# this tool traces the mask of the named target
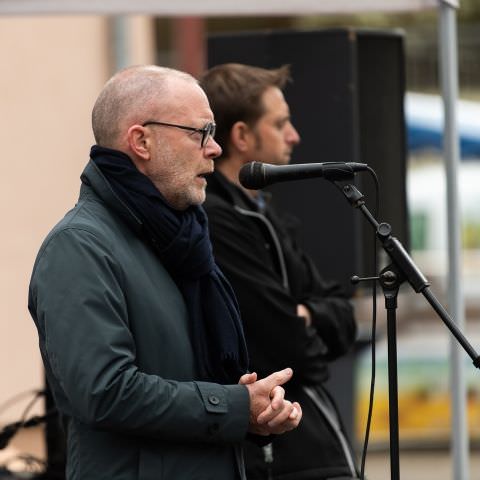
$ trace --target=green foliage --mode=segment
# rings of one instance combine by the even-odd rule
[[[473,22],[480,20],[480,2],[477,0],[460,0],[460,8],[458,11],[458,18],[460,21]]]

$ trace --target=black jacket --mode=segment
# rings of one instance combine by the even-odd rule
[[[209,178],[205,208],[209,217],[210,230],[216,261],[232,284],[239,301],[250,357],[250,369],[263,377],[274,371],[289,367],[294,369],[294,378],[286,386],[287,398],[299,401],[303,409],[303,419],[298,429],[274,438],[271,449],[246,443],[247,471],[249,479],[268,479],[271,474],[277,479],[350,478],[355,476],[352,466],[350,448],[346,443],[333,402],[322,385],[328,378],[328,362],[346,353],[355,341],[356,328],[351,305],[337,285],[322,279],[315,266],[296,244],[293,221],[278,217],[271,207],[260,208],[243,191],[217,172]],[[304,319],[297,316],[296,310],[299,303],[307,305],[312,315],[312,327],[306,328]]]

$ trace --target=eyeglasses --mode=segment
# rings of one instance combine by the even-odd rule
[[[196,132],[201,134],[201,149],[205,146],[207,142],[210,137],[214,138],[216,129],[216,124],[213,122],[209,122],[202,128],[197,128],[175,124],[156,121],[147,121],[141,126],[156,125],[174,127],[189,131]]]

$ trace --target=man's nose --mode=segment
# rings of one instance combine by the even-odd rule
[[[222,149],[218,143],[217,143],[213,137],[209,137],[207,142],[204,147],[204,152],[206,157],[211,158],[215,158],[219,157],[222,153]]]
[[[293,124],[290,123],[287,130],[286,135],[286,139],[288,143],[292,145],[296,145],[299,143],[301,139],[299,134],[293,125]]]

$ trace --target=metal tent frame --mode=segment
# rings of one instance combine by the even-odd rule
[[[447,210],[449,273],[448,290],[448,302],[452,316],[460,329],[464,329],[464,306],[460,270],[460,223],[458,193],[459,137],[457,125],[458,75],[456,11],[459,7],[459,0],[284,0],[280,2],[276,0],[244,0],[237,2],[230,0],[177,0],[173,2],[158,0],[101,0],[6,0],[0,0],[0,15],[94,14],[107,15],[142,14],[177,17],[182,16],[295,16],[321,14],[339,14],[363,12],[395,12],[432,9],[438,9],[439,54],[444,114],[444,151],[447,185]],[[457,480],[468,480],[468,436],[466,424],[466,387],[461,348],[452,337],[451,348],[451,392],[453,403],[452,442],[454,471],[452,476]]]

